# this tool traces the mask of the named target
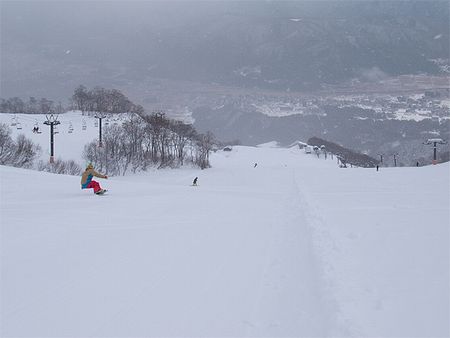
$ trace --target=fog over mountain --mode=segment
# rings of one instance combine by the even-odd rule
[[[432,59],[448,58],[449,44],[449,8],[447,1],[259,1],[227,2],[157,1],[87,2],[1,1],[1,36],[2,96],[16,96],[37,95],[41,92],[56,99],[65,99],[77,84],[93,85],[106,83],[112,86],[142,81],[147,78],[161,78],[273,89],[310,90],[320,87],[323,83],[334,84],[353,79],[372,80],[391,75],[424,73],[437,74],[439,69]]]
[[[275,140],[285,144],[317,136],[372,155],[382,152],[402,152],[405,164],[430,156],[421,143],[428,137],[450,138],[450,107],[449,90],[450,56],[449,37],[450,17],[448,1],[78,1],[1,1],[1,97],[44,97],[67,104],[76,86],[115,88],[123,92],[136,103],[143,105],[147,112],[162,110],[170,116],[190,121],[202,132],[212,130],[221,141],[238,139],[244,144],[255,144]]]

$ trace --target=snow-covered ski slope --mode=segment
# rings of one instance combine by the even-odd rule
[[[79,178],[1,166],[1,337],[179,337],[192,336],[215,337],[312,337],[340,336],[367,337],[440,337],[449,335],[449,164],[417,168],[345,169],[337,167],[335,160],[318,159],[296,148],[284,149],[265,147],[234,147],[231,152],[218,152],[212,155],[213,168],[203,171],[195,169],[162,170],[99,181],[109,192],[102,197],[79,188]],[[197,175],[199,187],[190,186]]]
[[[60,123],[56,127],[57,132],[54,136],[54,150],[55,158],[66,160],[73,160],[83,167],[86,163],[82,156],[84,146],[94,140],[98,140],[99,134],[97,120],[92,116],[82,115],[81,111],[71,111],[66,113],[55,116]],[[48,162],[50,154],[50,127],[43,123],[46,119],[46,115],[42,114],[8,114],[0,113],[0,123],[4,123],[10,126],[11,135],[14,140],[19,134],[23,134],[28,138],[41,147],[40,159]],[[103,127],[108,121],[108,125],[119,124],[129,118],[128,114],[118,114],[113,117],[103,120]],[[32,130],[36,125],[39,129],[40,133],[33,133]],[[16,125],[12,126],[15,121]]]

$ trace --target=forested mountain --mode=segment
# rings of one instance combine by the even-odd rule
[[[449,55],[449,7],[447,1],[325,1],[172,2],[168,4],[161,2],[67,2],[2,2],[1,20],[2,86],[3,96],[27,96],[31,87],[45,87],[49,96],[55,96],[51,91],[58,94],[81,83],[89,85],[129,85],[150,78],[162,78],[263,88],[305,90],[317,89],[324,84],[340,83],[354,79],[372,80],[391,75],[424,73],[435,74],[441,71],[436,62],[445,62]]]

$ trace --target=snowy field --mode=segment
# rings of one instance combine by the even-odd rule
[[[54,136],[54,153],[55,157],[66,161],[73,160],[83,167],[86,162],[82,158],[82,153],[85,145],[94,140],[98,140],[99,134],[98,126],[96,124],[97,119],[90,116],[84,115],[79,111],[72,111],[70,112],[58,115],[58,120],[60,124],[56,126],[57,132]],[[48,161],[50,156],[50,127],[42,123],[47,120],[45,114],[6,114],[0,113],[0,123],[4,123],[10,126],[13,139],[20,134],[24,134],[36,144],[41,146],[40,160]],[[102,122],[104,127],[107,121],[109,124],[120,123],[120,121],[109,119]],[[32,130],[36,125],[41,133],[33,133]],[[119,119],[124,120],[127,115],[121,114]],[[16,126],[11,126],[15,122]]]
[[[179,337],[183,336],[226,337],[324,337],[329,336],[362,337],[449,337],[449,222],[449,164],[416,168],[340,169],[334,160],[319,159],[296,148],[285,149],[266,147],[236,147],[230,152],[218,152],[212,155],[213,168],[203,171],[195,169],[162,170],[99,181],[110,192],[102,197],[79,189],[79,178],[0,166],[1,186],[1,337]],[[199,187],[189,186],[195,176],[199,176]]]

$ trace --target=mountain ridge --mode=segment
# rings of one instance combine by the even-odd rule
[[[287,2],[190,4],[174,3],[165,7],[143,3],[131,6],[120,13],[118,4],[109,6],[81,4],[75,11],[69,4],[52,4],[58,14],[52,12],[51,21],[44,24],[32,18],[31,7],[2,3],[3,10],[2,51],[2,88],[7,93],[14,87],[17,92],[8,96],[21,96],[20,89],[14,85],[16,78],[22,83],[37,81],[36,76],[48,84],[49,92],[53,91],[51,82],[64,80],[68,73],[77,84],[99,81],[114,82],[114,74],[121,74],[125,82],[137,82],[147,78],[159,78],[219,83],[234,86],[298,90],[320,89],[323,84],[335,84],[352,80],[373,81],[384,77],[406,74],[440,74],[440,68],[432,60],[449,58],[449,10],[446,1],[434,1],[358,2],[347,1],[343,2]],[[102,13],[109,19],[99,18],[97,24],[92,16]],[[67,19],[72,21],[72,32],[68,32]],[[116,14],[117,22],[107,16]],[[125,18],[132,18],[131,23],[124,23]],[[20,63],[14,62],[22,54]],[[23,26],[31,28],[25,32]],[[46,6],[40,9],[45,13]],[[93,25],[85,26],[91,21]]]

